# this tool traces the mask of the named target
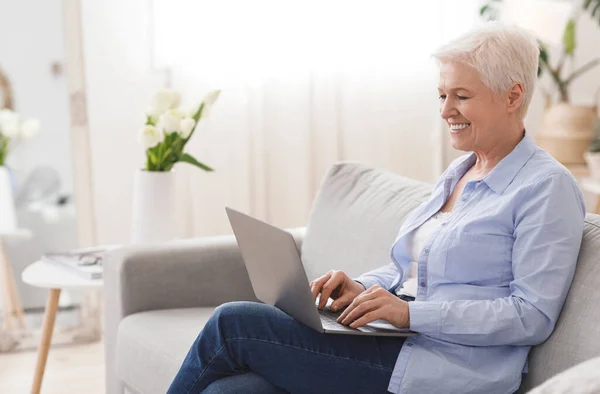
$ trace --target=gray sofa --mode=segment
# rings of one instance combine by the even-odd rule
[[[192,342],[217,305],[234,300],[256,300],[233,235],[176,242],[154,247],[121,250],[110,258],[105,267],[106,359],[106,385],[108,393],[165,393]],[[390,247],[402,222],[408,213],[428,197],[432,186],[352,162],[334,165],[324,179],[315,202],[307,228],[291,230],[299,247],[308,277],[313,278],[333,268],[343,270],[352,276],[388,263]],[[600,216],[587,215],[584,238],[574,281],[554,333],[547,341],[531,350],[528,373],[519,392],[524,392],[571,366],[600,355]]]

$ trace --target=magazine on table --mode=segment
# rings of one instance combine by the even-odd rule
[[[67,268],[87,279],[102,279],[103,275],[103,267],[102,263],[109,251],[116,249],[118,246],[114,245],[112,246],[106,246],[84,249],[74,250],[65,252],[51,253],[47,253],[42,256],[42,260],[57,264]]]

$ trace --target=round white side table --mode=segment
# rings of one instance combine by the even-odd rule
[[[5,250],[4,241],[13,239],[20,240],[29,239],[32,235],[31,231],[24,229],[15,229],[10,231],[0,232],[0,261],[2,273],[3,283],[1,287],[4,289],[3,300],[3,304],[4,323],[9,331],[14,329],[13,318],[17,319],[21,329],[25,329],[25,322],[21,303],[17,293],[14,275],[13,271]]]
[[[49,289],[49,294],[46,305],[42,330],[41,342],[39,347],[33,384],[31,393],[36,394],[40,392],[55,322],[61,290],[66,289],[100,288],[104,285],[102,279],[87,279],[70,270],[69,268],[63,267],[58,264],[40,260],[26,267],[22,274],[22,280],[28,284],[37,287]]]

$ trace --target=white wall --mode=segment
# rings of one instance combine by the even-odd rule
[[[25,118],[35,118],[40,120],[42,128],[38,137],[16,148],[9,157],[9,164],[21,178],[37,165],[47,165],[56,168],[62,181],[62,190],[67,193],[73,192],[73,183],[71,153],[69,134],[69,106],[65,75],[55,76],[51,74],[51,63],[57,62],[63,65],[65,56],[61,0],[48,0],[44,1],[30,0],[0,0],[0,64],[11,82],[14,95],[14,109]]]
[[[249,13],[228,3],[228,7],[207,2],[187,2],[183,0],[137,0],[125,2],[110,0],[101,2],[83,2],[82,14],[92,155],[97,241],[101,243],[127,243],[130,235],[132,183],[134,171],[144,162],[136,140],[148,99],[154,90],[167,82],[183,93],[185,106],[197,102],[206,90],[215,86],[225,88],[213,115],[191,142],[191,152],[218,170],[210,175],[181,164],[177,171],[185,190],[181,203],[188,236],[228,233],[229,229],[222,207],[230,205],[284,227],[301,225],[306,222],[314,194],[325,171],[336,160],[358,160],[426,181],[433,181],[448,162],[459,153],[446,146],[441,153],[436,146],[448,131],[439,122],[435,86],[437,76],[427,59],[417,61],[417,55],[426,59],[425,47],[433,45],[419,29],[438,29],[440,42],[469,28],[474,15],[465,10],[474,4],[441,2],[437,11],[408,14],[388,9],[392,14],[415,19],[427,14],[430,19],[407,33],[387,29],[397,41],[384,40],[371,47],[383,46],[398,56],[389,59],[399,62],[398,67],[383,63],[376,73],[356,75],[356,64],[348,63],[345,69],[309,67],[311,73],[296,66],[298,61],[307,62],[295,49],[279,47],[270,52],[268,46],[243,50],[243,39],[234,26],[248,24]],[[593,56],[600,29],[583,14],[578,29],[578,62],[582,63]],[[573,102],[590,104],[596,88],[600,70],[595,70],[573,84]],[[543,105],[540,93],[536,94],[525,126],[533,133],[539,130]],[[227,23],[205,23],[209,9],[198,11],[207,4],[221,12],[233,10]],[[361,16],[376,19],[381,6],[400,3],[380,1]],[[243,87],[237,80],[247,78],[252,70],[259,71],[258,83]],[[170,79],[159,67],[171,66]],[[261,65],[261,54],[272,60]],[[265,66],[273,76],[265,80]],[[334,46],[323,46],[322,55]],[[288,22],[283,13],[278,23]],[[417,54],[413,45],[422,45]],[[364,56],[380,56],[373,51]],[[459,25],[453,22],[459,18],[464,22]],[[231,61],[218,64],[224,57]],[[263,30],[264,40],[271,40]]]
[[[336,4],[340,13],[347,12],[353,39],[341,42],[358,62],[346,62],[340,70],[313,67],[309,74],[295,63],[306,60],[283,44],[251,51],[241,51],[236,61],[221,63],[230,73],[215,80],[214,58],[206,48],[216,49],[219,57],[227,54],[247,32],[235,28],[249,15],[237,6],[248,2],[228,1],[230,18],[214,24],[215,30],[204,35],[202,19],[206,13],[191,11],[206,6],[226,8],[208,1],[198,2],[151,0],[83,2],[82,15],[94,186],[94,199],[98,243],[128,242],[131,223],[131,201],[133,173],[144,161],[135,137],[143,121],[143,113],[151,93],[166,82],[164,74],[154,68],[168,63],[172,68],[171,85],[182,92],[188,104],[198,100],[209,87],[223,87],[224,91],[211,118],[190,144],[191,152],[218,170],[211,175],[182,165],[177,170],[189,191],[186,202],[188,234],[195,236],[230,232],[222,206],[231,205],[283,227],[305,225],[314,194],[325,171],[336,160],[358,160],[426,181],[433,181],[441,168],[435,144],[439,137],[435,72],[427,53],[458,26],[444,19],[443,9],[452,17],[461,16],[466,28],[474,13],[456,15],[457,10],[471,5],[461,0],[451,7],[441,0],[436,7],[422,3],[408,6],[392,1],[377,1],[367,10],[353,9],[341,2],[314,3],[316,16],[324,5]],[[261,72],[261,56],[266,53],[277,67],[262,75],[261,83],[243,87],[230,82],[236,78],[231,72],[258,63]],[[164,27],[165,19],[151,20],[153,8],[163,18],[170,8],[178,23],[168,27],[178,32],[166,39],[156,36],[152,47],[152,34]],[[282,9],[275,28],[263,29],[264,39],[276,43],[286,23],[298,23]],[[361,34],[357,26],[367,29],[373,26],[384,35],[372,37]],[[337,42],[321,48],[321,55],[330,55]],[[175,43],[189,51],[172,51],[168,43]],[[223,36],[232,41],[228,44],[214,44]],[[375,72],[364,73],[365,65],[375,68]],[[172,55],[160,58],[161,49]],[[351,52],[359,46],[367,52]]]
[[[148,98],[163,82],[163,75],[150,70],[150,46],[147,27],[149,13],[147,0],[135,0],[129,1],[108,0],[104,1],[82,1],[82,14],[83,44],[87,93],[88,115],[91,148],[94,210],[97,229],[96,240],[99,244],[128,242],[131,223],[132,180],[134,171],[143,165],[142,153],[136,142],[137,133],[144,121],[143,115]]]
[[[64,66],[65,62],[64,30],[61,0],[18,0],[0,0],[0,65],[10,80],[14,96],[14,109],[24,118],[37,118],[41,123],[40,135],[19,145],[9,155],[8,164],[13,171],[19,187],[33,169],[39,166],[48,166],[57,170],[61,183],[61,193],[74,194],[73,179],[73,164],[71,152],[69,102]],[[31,239],[13,242],[7,241],[7,253],[15,273],[15,280],[22,305],[25,309],[44,307],[48,292],[23,283],[19,277],[24,268],[40,257],[42,253],[77,247],[77,236],[71,206],[60,211],[58,222],[48,221],[39,213],[19,210],[18,215],[19,225],[32,231],[33,235]],[[63,74],[57,75],[52,74],[51,65],[55,62],[63,66]],[[67,300],[65,293],[61,301]],[[75,294],[76,301],[81,299]]]

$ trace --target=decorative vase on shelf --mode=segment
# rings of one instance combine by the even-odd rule
[[[159,172],[140,170],[135,173],[133,199],[132,244],[150,244],[164,242],[176,239],[180,236],[176,213],[176,194],[175,173],[171,171]]]
[[[17,228],[16,216],[11,180],[9,170],[4,166],[0,166],[0,233],[4,233],[13,231]]]

